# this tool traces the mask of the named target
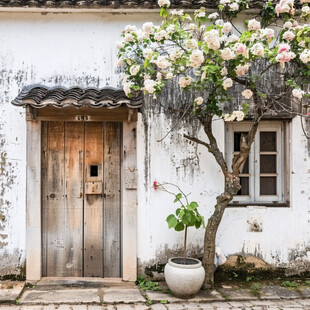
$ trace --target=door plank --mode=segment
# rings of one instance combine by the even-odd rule
[[[82,264],[83,264],[83,212],[83,175],[84,153],[83,149],[84,145],[84,124],[75,122],[65,122],[65,192],[66,196],[65,211],[65,219],[66,223],[65,228],[65,257],[64,276],[83,276]]]
[[[43,276],[63,276],[64,256],[64,234],[65,230],[64,197],[64,122],[42,122],[42,191],[43,239]]]
[[[105,124],[104,139],[104,277],[121,277],[120,266],[120,252],[121,246],[120,241],[121,210],[120,203],[121,205],[120,193],[120,176],[121,132],[121,123],[114,123],[110,122]]]
[[[96,191],[97,194],[92,194],[91,190],[89,191],[91,194],[85,193],[84,200],[84,276],[89,277],[103,277],[103,197],[102,192],[103,170],[103,123],[85,123],[85,186],[88,185],[90,190],[95,183],[101,190],[101,192]]]

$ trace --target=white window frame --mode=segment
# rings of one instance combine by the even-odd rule
[[[288,131],[284,123],[280,121],[262,121],[259,125],[249,156],[249,195],[240,195],[234,197],[231,204],[282,204],[287,203],[287,193],[286,188],[288,184],[287,180],[287,174],[286,170],[288,169],[285,153],[288,149],[286,145],[287,141],[284,133]],[[260,195],[260,176],[262,175],[260,172],[260,132],[267,132],[272,131],[276,132],[276,150],[274,153],[277,157],[277,170],[275,174],[262,174],[266,176],[277,176],[277,195]],[[225,155],[229,169],[231,169],[231,165],[234,154],[234,132],[248,132],[251,124],[250,122],[233,122],[229,123],[226,123],[226,150]],[[265,152],[271,154],[274,152]]]

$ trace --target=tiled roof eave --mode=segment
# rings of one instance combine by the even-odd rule
[[[51,8],[60,9],[104,9],[102,8],[113,9],[159,9],[157,2],[157,0],[149,0],[145,1],[141,0],[68,0],[70,1],[64,0],[65,1],[59,0],[0,0],[0,7],[9,8],[38,8],[47,9]],[[171,0],[171,8],[196,9],[202,7],[204,7],[212,9],[217,7],[218,1],[210,0]],[[260,0],[254,0],[250,2],[250,7],[255,8],[261,7],[266,1]]]
[[[12,104],[18,106],[30,106],[36,108],[43,108],[49,106],[60,108],[74,107],[79,108],[85,107],[100,108],[104,107],[111,108],[116,108],[124,105],[130,108],[139,108],[143,103],[143,96],[141,92],[132,98],[128,98],[125,94],[123,90],[111,87],[105,87],[101,89],[73,87],[72,88],[56,87],[51,88],[41,85],[32,85],[23,88],[19,95],[12,101]]]

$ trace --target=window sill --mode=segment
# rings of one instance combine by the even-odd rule
[[[276,207],[283,207],[288,208],[290,207],[290,203],[289,202],[283,203],[279,203],[265,202],[267,203],[260,202],[254,203],[256,202],[248,202],[250,203],[244,202],[235,202],[228,204],[227,208],[240,207],[258,206],[259,206],[271,208]]]

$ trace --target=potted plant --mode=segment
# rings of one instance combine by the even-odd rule
[[[205,227],[204,218],[197,210],[199,206],[197,202],[193,201],[189,202],[188,197],[177,185],[170,183],[160,183],[155,180],[153,186],[155,190],[162,190],[174,196],[174,203],[178,203],[178,206],[173,214],[168,215],[166,219],[169,228],[173,228],[176,232],[184,231],[184,242],[183,257],[177,257],[169,259],[169,260],[165,267],[164,273],[166,282],[168,287],[175,297],[186,299],[193,298],[199,291],[203,283],[205,275],[205,271],[201,263],[198,259],[186,257],[187,232],[189,227],[194,227],[198,230],[201,226]],[[175,188],[179,191],[177,194],[167,189],[171,187]]]

